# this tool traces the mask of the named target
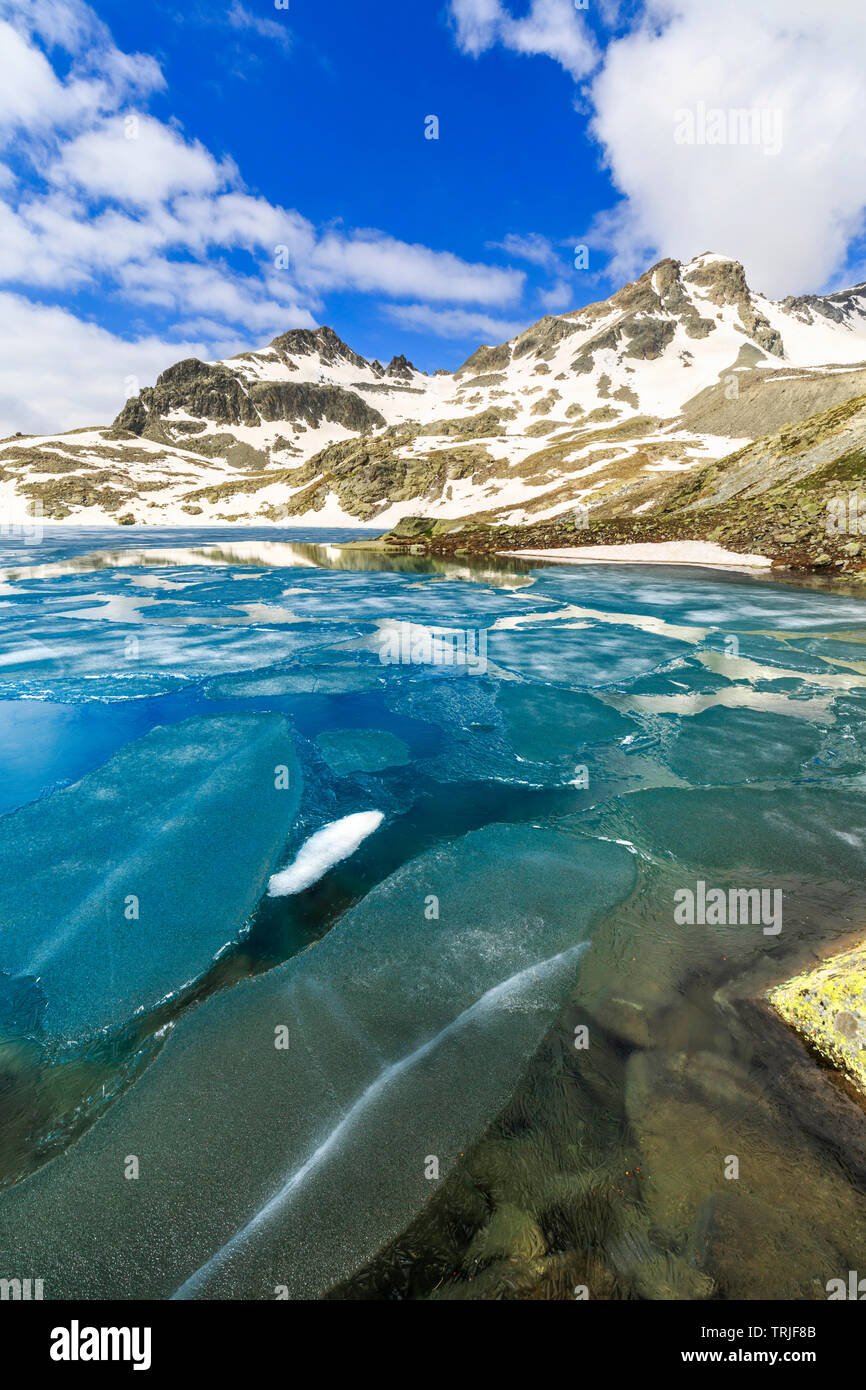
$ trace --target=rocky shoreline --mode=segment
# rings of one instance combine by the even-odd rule
[[[730,552],[768,557],[774,569],[856,579],[866,573],[866,492],[857,491],[866,475],[866,396],[859,396],[769,435],[719,461],[687,473],[680,486],[660,498],[658,504],[640,512],[625,509],[625,498],[565,510],[545,520],[518,525],[494,524],[485,519],[442,520],[422,516],[406,517],[377,543],[386,549],[418,549],[433,555],[479,555],[501,552],[554,550],[579,546],[640,545],[679,542],[701,542],[717,545]]]
[[[421,517],[407,518],[376,541],[356,543],[362,547],[439,556],[482,556],[506,552],[547,551],[573,547],[701,542],[714,544],[734,553],[766,555],[773,568],[857,580],[866,578],[866,541],[845,531],[827,529],[827,503],[806,505],[794,496],[785,502],[761,498],[688,512],[680,510],[648,517],[626,517],[579,524],[572,513],[540,523],[510,527],[436,521]]]

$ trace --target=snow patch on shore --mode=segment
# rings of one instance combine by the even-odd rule
[[[503,551],[499,554],[531,559],[542,559],[564,563],[608,562],[643,564],[673,564],[744,568],[769,568],[772,563],[770,558],[762,555],[731,552],[711,542],[697,541],[673,541],[630,544],[597,545],[552,549]]]

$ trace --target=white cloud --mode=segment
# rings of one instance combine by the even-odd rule
[[[533,0],[528,15],[516,19],[500,0],[450,0],[450,13],[455,27],[458,46],[474,58],[498,43],[514,52],[530,56],[544,55],[552,58],[577,79],[591,71],[596,59],[595,45],[572,0]]]
[[[198,141],[187,140],[176,130],[149,116],[131,113],[122,117],[118,115],[64,145],[59,159],[47,175],[57,186],[72,186],[96,198],[108,198],[116,202],[144,206],[159,204],[179,193],[200,194],[215,192],[237,175],[234,166],[226,162],[218,163]]]
[[[108,206],[94,214],[74,191],[27,200],[14,210],[0,201],[0,283],[71,289],[106,284],[130,304],[148,304],[182,320],[223,317],[222,335],[242,327],[253,338],[314,322],[313,314],[322,310],[322,292],[339,289],[398,297],[422,294],[437,303],[497,305],[519,299],[525,280],[524,272],[468,263],[451,254],[403,243],[379,233],[344,234],[331,231],[320,237],[312,225],[297,214],[239,192],[187,196],[140,211]],[[246,272],[228,264],[223,254],[236,248],[252,253]],[[287,250],[288,266],[278,269],[276,248]]]
[[[0,21],[0,137],[9,142],[22,129],[38,132],[60,122],[71,126],[112,103],[108,84],[102,81],[88,80],[76,77],[62,83],[43,53],[33,45],[11,24]]]
[[[374,231],[353,233],[350,237],[328,232],[314,247],[307,262],[296,267],[300,281],[319,289],[347,288],[396,296],[414,294],[432,300],[451,300],[484,304],[501,304],[519,299],[525,280],[523,272],[468,263],[449,252],[435,251],[421,245],[410,245]]]
[[[55,125],[70,130],[112,109],[131,96],[145,96],[165,85],[158,64],[150,56],[122,54],[114,45],[107,31],[89,7],[76,0],[41,0],[37,5],[29,0],[0,0],[0,139],[19,138],[22,131],[41,136]],[[32,38],[36,34],[52,47],[62,48],[72,58],[65,79],[58,76],[45,54]]]
[[[382,305],[384,315],[408,331],[428,333],[447,339],[475,339],[499,343],[513,338],[527,326],[526,321],[516,322],[499,319],[488,315],[459,309],[436,309],[422,304]]]
[[[0,281],[74,287],[108,276],[138,302],[171,304],[171,295],[162,292],[168,253],[204,260],[215,253],[237,249],[250,252],[262,286],[284,298],[290,287],[296,299],[315,307],[326,290],[346,290],[395,296],[421,295],[432,301],[496,306],[520,300],[526,278],[523,271],[467,262],[451,253],[402,242],[377,231],[320,233],[295,211],[282,209],[240,191],[186,195],[141,208],[108,206],[95,213],[87,201],[109,187],[115,154],[102,151],[84,174],[91,186],[81,190],[72,176],[87,147],[86,138],[75,158],[64,166],[66,191],[24,200],[14,209],[0,201]],[[195,276],[177,268],[172,272],[179,313],[184,314],[198,310],[183,297],[200,282]],[[230,321],[255,326],[254,302],[239,295],[224,301],[238,316]],[[221,262],[221,279],[234,279],[247,296],[257,282]],[[140,172],[126,175],[120,194],[130,203],[138,195]],[[172,166],[166,156],[161,176],[171,180],[182,159]],[[214,173],[205,162],[200,166],[203,183]],[[285,269],[277,269],[278,254],[289,262]],[[154,293],[147,291],[149,270]],[[139,193],[146,196],[146,178]]]
[[[239,1],[235,0],[228,14],[228,21],[232,27],[242,30],[250,30],[262,37],[275,42],[287,50],[291,48],[292,38],[290,31],[282,24],[276,20],[260,18],[249,12]]]
[[[455,26],[458,45],[466,53],[476,57],[496,43],[505,13],[499,0],[451,0],[450,11]]]
[[[60,47],[70,54],[80,55],[90,49],[106,50],[114,47],[108,30],[85,0],[40,0],[36,6],[29,0],[0,0],[0,16],[14,23],[20,23],[25,32],[29,30],[38,35],[50,47]]]
[[[506,18],[502,31],[504,46],[527,55],[542,55],[551,57],[576,78],[587,74],[594,65],[596,54],[595,44],[579,17],[572,0],[533,0],[529,14],[521,19]]]
[[[124,292],[138,304],[148,304],[170,309],[177,305],[183,305],[184,315],[213,323],[240,324],[255,337],[271,337],[291,327],[315,327],[315,321],[307,309],[297,303],[289,284],[283,288],[276,279],[267,284],[259,279],[234,273],[218,263],[201,264],[196,262],[151,259],[145,264],[130,264],[121,268],[119,278]],[[270,295],[269,290],[276,290],[277,296]]]
[[[539,233],[519,234],[508,233],[501,242],[488,243],[488,248],[501,250],[510,256],[521,259],[545,269],[555,269],[561,265],[560,257],[550,240]]]
[[[549,289],[539,291],[539,301],[546,312],[551,313],[561,312],[566,309],[573,306],[575,297],[572,287],[566,281],[558,281]]]
[[[604,148],[614,182],[625,200],[597,223],[595,239],[612,252],[615,271],[625,275],[645,266],[649,254],[673,255],[684,260],[711,248],[741,259],[754,286],[776,296],[817,289],[845,265],[849,246],[861,231],[866,200],[866,168],[862,153],[866,100],[861,61],[866,44],[866,8],[846,0],[760,0],[727,0],[722,14],[716,0],[647,0],[642,19],[629,34],[612,42],[590,90],[596,111],[591,130]],[[675,128],[690,111],[698,124],[712,110],[764,112],[768,124],[753,143],[717,143],[676,143]],[[782,137],[778,153],[770,153],[774,128]]]
[[[616,281],[630,277],[664,254],[686,260],[710,248],[742,260],[753,285],[775,296],[817,289],[829,282],[862,278],[863,267],[848,264],[849,250],[866,229],[866,166],[862,154],[862,133],[866,126],[866,85],[862,77],[862,55],[866,47],[866,8],[849,0],[760,0],[669,0],[644,0],[630,12],[630,28],[597,52],[568,0],[533,0],[529,15],[516,20],[500,0],[449,0],[459,48],[475,57],[497,44],[514,51],[547,55],[579,78],[596,71],[581,95],[592,111],[590,133],[602,147],[620,203],[596,216],[589,241],[609,254],[608,274]],[[621,24],[627,7],[605,0],[599,12],[606,23]],[[508,250],[519,256],[515,238]]]
[[[105,25],[83,0],[0,0],[0,151],[9,148],[9,165],[0,162],[0,305],[5,331],[0,348],[0,429],[53,430],[110,419],[122,405],[124,380],[133,375],[144,384],[182,355],[215,356],[259,343],[293,326],[311,326],[328,316],[321,297],[332,290],[402,300],[387,315],[406,329],[451,338],[507,339],[524,325],[500,314],[521,302],[526,286],[526,270],[467,261],[452,252],[397,240],[382,230],[316,226],[295,209],[284,208],[246,190],[236,166],[184,132],[175,122],[158,120],[147,110],[147,98],[166,84],[153,57],[120,52]],[[518,53],[546,53],[574,73],[585,70],[591,46],[568,0],[534,0],[526,17],[517,20],[496,0],[474,3],[478,43],[501,42]],[[67,302],[80,290],[150,324],[164,322],[175,327],[128,340],[85,320],[65,307],[30,303],[19,293],[24,285]],[[222,20],[279,43],[287,31],[275,20],[261,18],[237,0]],[[512,252],[532,264],[554,269],[555,255],[541,236],[507,239]]]
[[[130,376],[145,384],[178,359],[191,356],[209,357],[208,349],[201,341],[164,341],[152,336],[129,341],[83,320],[61,308],[33,304],[20,296],[0,292],[0,317],[5,331],[0,336],[0,436],[15,432],[44,433],[109,422],[122,408]]]
[[[173,227],[179,240],[191,250],[205,251],[209,245],[265,250],[273,256],[278,245],[287,247],[293,259],[307,260],[316,244],[316,232],[313,224],[296,212],[269,203],[265,198],[254,196],[242,191],[227,191],[216,196],[202,197],[184,196],[174,201],[172,211]]]
[[[104,25],[82,0],[46,0],[36,7],[19,0],[0,0],[0,29],[8,43],[0,55],[0,148],[6,139],[19,163],[29,160],[36,179],[16,178],[0,164],[0,284],[69,293],[86,288],[134,306],[149,306],[167,320],[192,324],[224,341],[244,331],[250,340],[316,321],[324,292],[334,290],[488,307],[519,301],[526,281],[524,271],[468,262],[449,252],[402,242],[378,230],[319,229],[299,213],[247,192],[231,159],[220,159],[177,126],[137,109],[139,95],[163,80],[154,60],[121,54]],[[277,21],[258,19],[238,2],[228,15],[230,23],[271,36]],[[49,59],[60,46],[67,56],[55,68]]]

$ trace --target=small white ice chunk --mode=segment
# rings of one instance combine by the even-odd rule
[[[383,812],[372,811],[352,814],[326,825],[305,841],[292,864],[270,877],[268,888],[269,897],[281,897],[299,893],[321,879],[330,868],[353,855],[366,838],[378,829],[384,818]]]

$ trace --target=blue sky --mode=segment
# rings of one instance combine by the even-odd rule
[[[169,85],[149,106],[163,121],[175,117],[216,155],[234,159],[249,189],[280,205],[296,208],[316,225],[380,230],[399,240],[453,253],[465,261],[512,268],[527,278],[525,292],[489,305],[461,305],[478,323],[452,338],[448,322],[437,332],[396,328],[386,308],[352,292],[327,295],[327,318],[363,354],[387,357],[404,348],[424,370],[457,365],[483,338],[486,319],[504,336],[547,311],[542,293],[556,291],[556,307],[570,309],[596,293],[573,266],[573,248],[612,193],[596,147],[585,138],[586,116],[575,115],[573,78],[557,64],[495,48],[476,61],[459,52],[447,4],[385,0],[363,5],[354,0],[291,0],[290,10],[275,11],[273,0],[246,0],[241,4],[173,3],[130,6],[125,0],[97,0],[93,7],[108,24],[122,49],[157,55]],[[542,266],[500,248],[509,236],[537,237],[543,227],[544,244],[530,247]],[[429,114],[439,120],[439,139],[424,138]]]
[[[359,352],[385,360],[403,351],[423,370],[457,366],[481,341],[499,342],[547,312],[563,312],[604,296],[666,254],[684,260],[712,248],[743,260],[752,284],[777,297],[862,280],[866,94],[860,71],[866,16],[847,0],[672,0],[289,0],[285,9],[268,0],[0,0],[0,362],[0,431],[67,428],[113,417],[127,393],[182,355],[220,356],[263,343],[285,329],[327,321]],[[706,136],[707,112],[754,112],[753,136]],[[574,247],[589,246],[589,269],[574,267]],[[424,138],[430,116],[438,119],[438,139]]]

